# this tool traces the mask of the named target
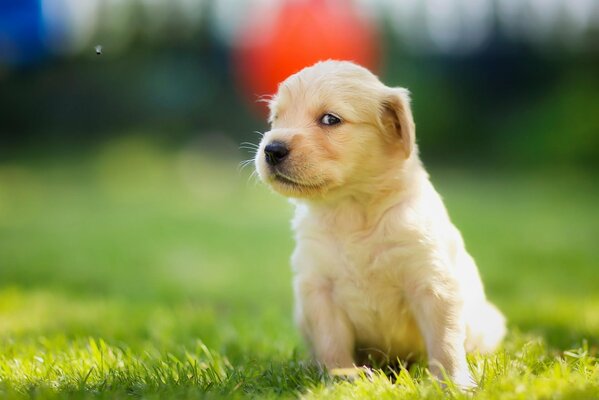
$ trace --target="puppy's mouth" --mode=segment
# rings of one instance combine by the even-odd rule
[[[293,178],[292,178],[278,170],[274,170],[273,173],[274,179],[280,182],[291,185],[301,186],[305,186],[307,185],[303,183]]]
[[[303,182],[284,173],[277,169],[273,169],[272,174],[273,180],[286,186],[290,186],[295,188],[307,190],[312,190],[319,189],[325,186],[325,182],[314,183],[310,182]]]

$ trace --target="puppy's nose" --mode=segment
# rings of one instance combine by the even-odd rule
[[[281,142],[275,141],[265,146],[264,150],[265,156],[266,161],[269,165],[274,166],[282,162],[286,157],[289,153],[289,150],[285,144]]]

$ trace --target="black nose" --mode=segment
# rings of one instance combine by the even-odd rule
[[[284,143],[275,141],[265,146],[264,150],[265,156],[266,161],[269,165],[274,166],[282,162],[289,153],[289,149],[287,147]]]

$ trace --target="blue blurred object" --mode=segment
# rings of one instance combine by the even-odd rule
[[[48,53],[44,41],[45,30],[42,11],[41,0],[0,0],[0,64],[11,65],[15,66],[18,65],[33,64],[43,58]]]

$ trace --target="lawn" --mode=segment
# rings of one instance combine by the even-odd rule
[[[372,371],[351,382],[327,376],[311,362],[291,319],[292,300],[288,259],[293,245],[289,229],[290,204],[251,179],[234,158],[214,159],[194,149],[168,149],[131,137],[79,155],[25,155],[0,162],[0,398],[68,398],[271,397],[348,398],[468,398],[451,387],[441,388],[420,364],[397,372],[391,381],[382,371]],[[599,342],[599,191],[590,173],[546,171],[512,174],[432,167],[433,178],[480,269],[490,298],[507,314],[511,331],[503,347],[491,356],[470,356],[471,369],[480,386],[474,399],[599,398],[599,367],[597,349]]]

